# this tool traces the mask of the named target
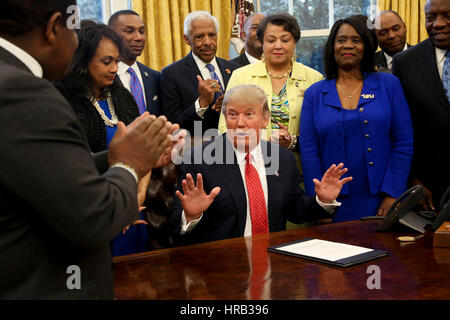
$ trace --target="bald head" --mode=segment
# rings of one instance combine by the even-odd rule
[[[392,56],[397,53],[402,51],[405,47],[406,43],[407,29],[405,24],[397,12],[393,11],[383,11],[376,17],[375,27],[375,31],[379,44],[380,48],[389,55]]]

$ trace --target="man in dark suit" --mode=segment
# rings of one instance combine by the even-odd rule
[[[187,156],[180,168],[179,181],[170,221],[176,244],[184,244],[217,240],[284,230],[288,219],[296,223],[321,218],[330,218],[335,205],[339,205],[335,200],[344,184],[353,178],[339,179],[348,170],[343,168],[343,164],[333,165],[324,175],[321,181],[314,179],[317,194],[316,198],[305,195],[300,186],[300,177],[294,156],[287,149],[260,139],[261,130],[267,126],[270,116],[266,94],[262,89],[254,85],[242,85],[233,88],[226,93],[223,104],[227,127],[227,133],[206,144],[201,148],[192,149],[192,154]]]
[[[430,39],[423,41],[410,49],[395,56],[393,62],[393,72],[400,80],[411,111],[414,131],[414,153],[410,176],[412,184],[421,184],[426,188],[427,194],[426,201],[422,206],[427,209],[438,208],[439,202],[445,190],[450,184],[450,171],[448,167],[450,156],[450,140],[448,139],[450,127],[450,112],[449,93],[449,89],[450,60],[449,56],[450,42],[450,2],[446,0],[431,0],[426,3],[425,10],[426,20],[425,25]]]
[[[394,55],[405,50],[411,46],[406,42],[407,27],[397,12],[390,10],[386,10],[380,12],[375,19],[374,25],[375,27],[375,32],[379,45],[382,50],[376,53],[376,64],[380,67],[392,70],[392,60]]]
[[[262,13],[253,13],[245,20],[243,28],[244,28],[244,39],[243,37],[244,45],[244,52],[237,57],[231,60],[241,66],[243,66],[260,61],[263,52],[262,45],[258,38],[256,34],[260,21],[266,16]]]
[[[118,75],[126,88],[131,91],[137,103],[143,105],[140,109],[149,111],[151,114],[160,115],[159,97],[160,75],[158,71],[152,69],[137,61],[137,57],[139,57],[144,49],[146,40],[145,26],[143,21],[137,13],[131,10],[122,10],[113,14],[108,21],[108,25],[116,31],[124,40],[124,44],[128,47],[129,55],[123,58],[119,63]],[[144,95],[138,93],[143,90]]]
[[[184,40],[193,49],[188,55],[164,68],[161,73],[161,101],[162,113],[171,121],[179,124],[190,132],[191,136],[199,136],[209,129],[217,129],[222,98],[220,97],[225,90],[232,72],[240,66],[226,60],[216,57],[218,23],[216,18],[206,11],[196,11],[189,14],[184,21]],[[194,131],[194,121],[201,125],[201,130]]]
[[[137,196],[137,183],[154,165],[165,149],[169,148],[171,124],[160,118],[144,114],[127,128],[120,122],[115,136],[111,142],[107,157],[110,166],[104,174],[100,175],[91,154],[80,122],[68,103],[49,81],[62,78],[67,71],[78,43],[68,9],[76,5],[76,0],[1,0],[0,5],[0,123],[2,155],[0,161],[0,215],[0,299],[100,299],[113,299],[113,280],[110,241],[125,227],[138,217]]]

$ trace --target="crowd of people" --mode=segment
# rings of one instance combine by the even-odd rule
[[[192,48],[189,54],[158,72],[137,61],[145,48],[147,27],[138,13],[130,10],[119,11],[112,15],[107,25],[89,20],[82,21],[79,28],[68,28],[67,7],[77,4],[75,0],[14,1],[2,0],[0,8],[0,127],[3,133],[0,179],[0,275],[0,298],[113,298],[111,257],[147,250],[146,222],[141,211],[151,180],[152,169],[166,166],[184,139],[172,139],[179,128],[206,143],[186,151],[178,168],[179,174],[172,209],[167,217],[174,246],[285,230],[287,221],[295,223],[327,219],[337,222],[359,219],[364,216],[385,216],[396,199],[412,185],[422,184],[427,194],[420,204],[423,209],[438,211],[440,199],[450,184],[450,172],[446,164],[450,151],[450,141],[445,138],[450,126],[450,2],[442,0],[427,0],[425,9],[428,39],[412,47],[406,40],[407,27],[396,11],[381,11],[372,21],[363,15],[345,17],[334,23],[323,51],[324,75],[298,61],[295,51],[301,32],[298,21],[288,13],[253,13],[246,19],[243,32],[244,48],[239,57],[229,60],[216,57],[219,22],[208,11],[191,12],[184,21],[184,42]],[[77,264],[83,271],[82,290],[70,290],[66,288],[67,268]],[[202,134],[212,129],[219,133],[207,142]]]

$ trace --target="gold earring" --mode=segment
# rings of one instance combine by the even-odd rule
[[[261,61],[264,62],[265,60],[265,56],[264,51],[261,56]]]

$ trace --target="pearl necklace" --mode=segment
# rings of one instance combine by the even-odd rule
[[[106,101],[107,99],[108,108],[111,114],[111,119],[108,118],[97,100],[93,97],[89,98],[103,120],[106,126],[113,127],[118,124],[119,121],[117,116],[115,112],[110,93],[109,94],[108,92]]]
[[[267,72],[270,77],[277,79],[282,79],[288,77],[289,77],[292,70],[292,68],[290,68],[287,72],[281,75],[276,75],[272,73],[267,69]]]

